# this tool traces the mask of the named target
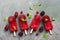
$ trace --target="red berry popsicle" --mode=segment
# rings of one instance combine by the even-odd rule
[[[50,17],[47,15],[46,15],[42,17],[43,24],[47,32],[48,31],[49,31],[51,35],[53,33],[51,31],[53,27]]]
[[[23,11],[21,11],[21,13],[18,17],[19,22],[20,26],[20,29],[26,32],[25,33],[27,36],[27,31],[26,31],[28,28],[28,24],[26,18],[26,17],[23,13]]]
[[[9,24],[10,28],[9,26],[10,30],[10,32],[13,32],[14,34],[14,36],[16,36],[16,32],[18,29],[16,21],[16,18],[14,16],[10,16],[8,19]]]
[[[36,12],[36,13],[33,19],[32,20],[31,24],[30,25],[31,30],[30,33],[34,32],[33,31],[33,30],[37,30],[38,26],[40,22],[40,17],[39,12]]]

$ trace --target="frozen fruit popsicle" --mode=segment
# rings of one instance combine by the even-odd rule
[[[42,19],[44,26],[47,31],[50,31],[50,34],[52,34],[51,29],[52,31],[53,26],[49,16],[47,15],[46,15],[42,17]]]
[[[8,21],[10,26],[9,29],[10,27],[10,32],[13,32],[14,34],[14,36],[16,36],[16,32],[18,29],[16,21],[16,18],[14,16],[10,16],[8,19]]]
[[[39,12],[36,12],[36,13],[33,19],[32,20],[31,24],[30,25],[31,30],[30,33],[34,32],[33,31],[33,30],[37,30],[38,26],[40,22],[40,17]]]
[[[26,31],[28,28],[28,24],[26,18],[27,17],[23,14],[22,10],[21,13],[18,17],[19,22],[20,26],[20,29],[26,32],[25,33],[27,36],[27,31]]]

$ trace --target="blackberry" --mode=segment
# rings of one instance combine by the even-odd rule
[[[43,11],[41,11],[40,16],[44,16],[45,12]]]
[[[23,32],[19,32],[18,34],[19,36],[23,36]]]
[[[40,27],[39,30],[39,32],[43,32],[43,27]]]
[[[27,16],[29,16],[29,13],[27,13]]]
[[[23,11],[19,12],[22,14],[23,14]]]

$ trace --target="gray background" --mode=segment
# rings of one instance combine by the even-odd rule
[[[60,0],[0,0],[0,40],[60,40]],[[8,17],[15,14],[13,13],[16,11],[18,11],[20,13],[21,10],[23,10],[25,15],[27,13],[29,12],[33,14],[32,15],[34,16],[35,12],[37,11],[41,12],[43,9],[46,13],[47,14],[51,17],[54,17],[56,19],[53,23],[52,21],[53,25],[53,31],[52,29],[53,35],[51,35],[48,33],[49,34],[48,38],[43,38],[43,34],[46,32],[44,31],[41,33],[39,33],[39,36],[35,36],[35,31],[32,35],[28,34],[29,35],[25,36],[25,34],[21,37],[18,36],[18,35],[15,37],[14,38],[12,33],[11,35],[9,31],[5,32],[4,30],[4,26],[8,23],[3,21],[4,17]],[[35,10],[31,11],[30,9],[29,11],[29,6],[33,5],[35,2],[37,5],[38,1],[40,1],[42,6],[40,7],[37,6]],[[28,24],[30,24],[31,20],[32,19],[28,19],[27,17]],[[39,27],[43,25],[41,23]],[[17,35],[19,31],[20,33],[20,29],[17,33]],[[30,29],[29,31],[28,29],[28,33],[29,33]],[[18,27],[19,27],[19,26],[18,25]],[[37,29],[37,31],[38,31],[38,30]],[[33,18],[33,17],[32,17],[32,18]]]

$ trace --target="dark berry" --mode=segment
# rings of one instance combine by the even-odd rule
[[[19,32],[18,34],[19,36],[23,36],[23,32]]]
[[[9,25],[7,24],[4,29],[6,31],[8,31],[9,27]]]
[[[40,33],[36,32],[36,36],[40,35],[38,34]]]
[[[27,13],[27,16],[29,16],[29,13]]]
[[[40,27],[39,30],[39,32],[43,32],[43,27]]]
[[[42,16],[46,13],[44,11],[41,11],[40,16]]]
[[[17,17],[18,16],[18,12],[15,12],[15,15],[13,16]]]
[[[23,11],[21,11],[20,14],[23,14]]]
[[[38,10],[37,12],[36,10],[36,14],[39,14]]]

